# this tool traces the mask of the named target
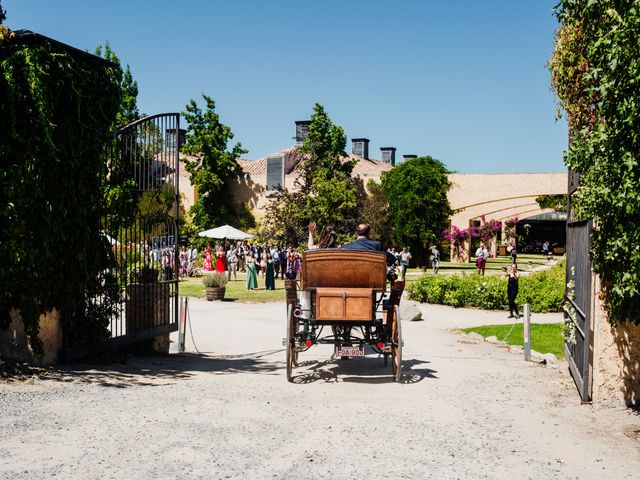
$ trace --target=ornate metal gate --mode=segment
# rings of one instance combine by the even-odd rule
[[[569,367],[583,402],[591,400],[591,384],[590,371],[591,365],[590,346],[592,287],[592,277],[591,262],[589,254],[590,242],[591,221],[582,221],[576,220],[571,204],[571,199],[579,184],[579,177],[575,172],[569,171],[569,178],[568,217],[567,224],[567,292],[564,305],[565,319],[567,326],[567,333],[565,337],[565,355],[569,363]]]
[[[145,117],[119,130],[107,156],[103,180],[105,190],[101,229],[102,243],[105,247],[105,267],[101,272],[100,290],[93,300],[93,307],[105,321],[104,341],[87,345],[81,339],[65,338],[65,357],[70,358],[96,351],[120,347],[177,330],[179,261],[178,251],[179,191],[179,113],[170,113]]]

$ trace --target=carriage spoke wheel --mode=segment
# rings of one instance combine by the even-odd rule
[[[399,313],[399,308],[396,304],[394,307],[394,318],[392,330],[392,363],[394,379],[396,382],[400,382],[402,377],[402,342],[401,321]]]
[[[298,327],[297,321],[293,314],[293,306],[288,304],[287,311],[287,324],[286,347],[286,369],[287,379],[290,383],[292,380],[292,371],[294,366],[298,366],[298,352],[294,351],[295,344],[295,340]]]

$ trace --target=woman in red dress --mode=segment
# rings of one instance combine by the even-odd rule
[[[215,267],[216,272],[220,272],[220,273],[224,274],[225,270],[226,259],[226,255],[222,247],[218,245],[216,253],[216,269]]]
[[[204,260],[203,269],[205,271],[211,271],[213,270],[212,259],[212,251],[211,244],[209,243],[206,248],[204,256]]]

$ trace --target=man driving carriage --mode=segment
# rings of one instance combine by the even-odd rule
[[[401,350],[402,344],[398,314],[398,305],[405,282],[396,282],[395,271],[387,272],[388,260],[380,242],[368,239],[370,226],[361,222],[356,226],[357,239],[337,249],[327,249],[322,232],[319,239],[325,248],[314,249],[313,236],[315,225],[310,225],[309,249],[304,253],[300,279],[300,299],[296,301],[296,282],[292,280],[286,284],[289,306],[287,336],[284,340],[287,356],[287,379],[292,381],[292,368],[297,365],[298,354],[307,350],[315,344],[330,344],[334,346],[334,355],[342,357],[363,357],[365,345],[376,353],[383,355],[386,366],[388,356],[392,357],[394,378],[399,381],[401,374]],[[384,300],[387,280],[391,281],[392,288],[388,299]],[[322,335],[323,327],[330,327],[332,334],[327,336]]]

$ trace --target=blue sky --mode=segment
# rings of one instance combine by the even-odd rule
[[[449,169],[464,173],[489,172],[541,172],[565,170],[562,157],[567,137],[566,121],[556,121],[556,108],[546,64],[553,47],[553,34],[558,25],[551,11],[556,0],[465,1],[449,2],[428,0],[400,1],[349,0],[295,1],[113,0],[107,1],[67,0],[1,0],[7,12],[6,25],[13,29],[25,28],[90,51],[107,40],[123,62],[129,64],[141,90],[138,99],[141,111],[149,114],[184,110],[185,103],[205,92],[216,100],[218,113],[249,153],[245,157],[253,160],[293,145],[294,121],[308,118],[315,101],[323,104],[334,122],[344,127],[348,138],[370,137],[370,156],[380,159],[380,146],[396,146],[398,158],[405,154],[430,155],[443,161]]]

